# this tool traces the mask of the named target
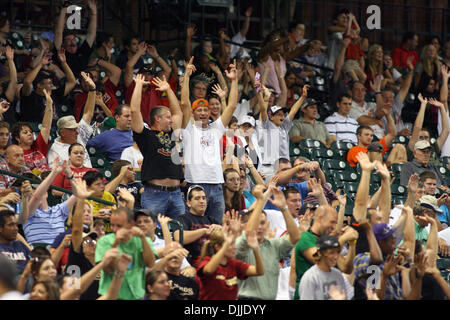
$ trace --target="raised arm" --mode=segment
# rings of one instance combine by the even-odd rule
[[[391,186],[390,188],[391,183],[390,174],[386,165],[379,161],[375,161],[377,169],[377,173],[381,175],[381,190],[379,202],[379,207],[382,214],[382,221],[387,224],[389,223],[389,218],[391,210]]]
[[[202,271],[204,275],[208,276],[214,274],[229,248],[229,247],[233,245],[235,241],[235,236],[232,231],[228,225],[224,224],[222,228],[224,238],[224,242],[222,244],[221,248],[214,254],[212,256],[209,262],[204,266]]]
[[[82,118],[87,124],[90,124],[92,120],[94,114],[96,95],[96,86],[94,82],[87,73],[81,71],[81,75],[84,79],[89,85],[89,91],[84,110]]]
[[[441,116],[442,126],[441,134],[439,136],[437,140],[437,143],[440,151],[442,148],[449,135],[450,130],[447,113],[445,106],[443,103],[433,98],[428,100],[430,104],[438,107]]]
[[[97,28],[97,7],[96,0],[88,0],[87,4],[88,4],[90,11],[90,21],[88,26],[88,30],[87,34],[86,41],[91,49],[93,45],[96,38]]]
[[[88,191],[85,180],[79,179],[73,179],[73,184],[76,189],[77,201],[73,211],[72,222],[72,244],[74,252],[80,253],[80,249],[82,245],[83,237],[82,239],[83,227],[83,222],[84,208],[86,203],[86,199],[92,195],[92,191]]]
[[[64,96],[67,96],[73,89],[76,85],[76,81],[77,81],[71,69],[67,63],[66,57],[64,49],[60,49],[58,52],[58,58],[61,64],[61,66],[63,70],[66,77]]]
[[[169,79],[172,70],[171,69],[171,68],[163,58],[159,55],[155,46],[151,45],[150,45],[148,46],[147,47],[147,53],[157,62],[164,72],[164,74],[165,78]]]
[[[169,84],[164,76],[163,76],[162,80],[157,77],[152,80],[157,89],[155,89],[162,92],[166,92],[169,102],[169,106],[173,121],[172,126],[172,130],[180,129],[182,125],[183,119],[183,113],[181,109],[179,101],[175,94],[172,90]]]
[[[191,116],[191,112],[190,91],[190,77],[192,73],[196,71],[196,69],[193,63],[194,57],[191,57],[189,61],[185,66],[185,71],[182,88],[181,89],[181,105],[183,116],[182,128],[185,128],[190,120]]]
[[[6,98],[11,102],[15,101],[14,100],[15,95],[17,87],[17,70],[14,61],[14,50],[10,46],[6,46],[6,50],[5,54],[7,59],[7,63],[9,68],[9,81],[8,86],[5,93]]]
[[[258,227],[262,212],[262,210],[266,204],[266,203],[271,195],[271,188],[269,187],[265,193],[264,191],[265,185],[258,185],[253,188],[252,194],[257,198],[254,209],[250,216],[245,228],[245,231],[256,231]]]
[[[21,94],[25,96],[29,96],[32,92],[33,88],[33,83],[37,76],[43,66],[49,63],[49,57],[50,56],[46,55],[37,66],[28,73],[23,82],[23,85],[21,89]]]
[[[252,248],[254,254],[255,260],[255,265],[251,265],[247,270],[246,272],[246,276],[260,276],[264,274],[265,272],[264,264],[262,258],[260,251],[259,245],[256,234],[256,231],[247,231],[246,233],[246,237],[247,243],[250,248]]]
[[[57,22],[55,26],[54,38],[54,42],[56,50],[60,50],[62,46],[63,38],[63,33],[66,21],[67,7],[62,7],[58,17]]]
[[[226,94],[228,90],[228,87],[225,79],[220,69],[215,63],[211,62],[209,64],[211,68],[215,74],[217,78],[219,84],[222,90],[224,90]]]
[[[241,28],[240,31],[242,37],[245,38],[248,32],[250,24],[250,19],[253,9],[252,7],[248,7],[246,11],[245,12],[245,18],[244,23]]]
[[[49,142],[50,133],[52,124],[53,114],[53,101],[49,92],[45,89],[43,90],[46,100],[46,104],[44,112],[44,116],[42,122],[42,127],[40,131],[40,133],[44,141],[48,144]]]
[[[361,224],[363,222],[367,220],[366,216],[367,208],[367,201],[369,194],[369,189],[370,179],[371,173],[374,168],[375,164],[370,161],[367,154],[361,151],[356,157],[361,167],[362,172],[355,199],[354,207],[353,211],[353,215],[356,221]]]
[[[405,99],[405,98],[408,93],[412,83],[413,74],[414,66],[412,65],[412,61],[414,58],[414,56],[410,56],[406,62],[408,67],[408,73],[405,78],[397,95],[402,103]]]
[[[22,182],[20,194],[21,194],[21,212],[19,216],[19,218],[17,222],[19,224],[23,224],[28,221],[29,213],[30,213],[29,208],[29,202],[31,198],[33,190],[32,189],[30,181],[26,180],[26,181]]]
[[[324,194],[323,188],[320,182],[315,178],[312,178],[308,180],[307,185],[307,189],[310,190],[309,195],[316,197],[317,197],[319,205],[325,206],[329,204]]]
[[[392,143],[394,140],[397,133],[396,128],[395,122],[389,109],[383,108],[383,112],[387,120],[388,127],[388,131],[385,137],[386,148],[387,147],[391,147]]]
[[[230,71],[226,70],[225,71],[225,72],[227,76],[232,82],[230,90],[230,96],[229,96],[227,108],[223,111],[221,118],[222,124],[223,122],[224,127],[227,127],[232,117],[234,112],[236,109],[238,101],[238,83],[236,65],[236,60],[234,60],[234,64],[230,64]]]
[[[293,121],[295,116],[299,110],[304,101],[307,97],[310,86],[309,85],[305,85],[303,86],[302,95],[299,100],[297,100],[291,108],[288,117],[289,115],[290,120]]]
[[[440,101],[445,105],[447,113],[449,109],[448,106],[448,80],[450,76],[450,73],[446,65],[445,66],[443,63],[441,72],[442,76],[442,82],[440,92]]]
[[[342,42],[342,46],[336,61],[333,76],[333,83],[337,83],[337,82],[340,77],[343,65],[344,65],[347,48],[351,40],[348,38],[344,38]]]
[[[282,214],[286,224],[286,229],[289,236],[290,241],[294,246],[300,238],[299,230],[291,214],[287,205],[285,197],[283,193],[279,187],[271,186],[271,190],[275,200],[269,199],[271,203],[279,208]]]
[[[105,60],[101,59],[99,59],[97,63],[97,64],[103,68],[107,71],[109,76],[108,77],[111,82],[116,86],[120,85],[119,84],[122,73],[122,70],[117,66]]]
[[[185,51],[185,57],[186,61],[189,61],[191,58],[192,57],[191,52],[191,41],[193,36],[195,35],[196,29],[195,25],[191,25],[187,27],[186,32]]]
[[[138,134],[142,133],[144,127],[144,123],[140,107],[141,105],[142,93],[143,85],[149,83],[145,81],[144,75],[138,74],[135,79],[135,87],[132,96],[130,104],[131,113],[132,121],[132,130]]]
[[[425,112],[427,105],[428,101],[425,97],[424,99],[421,93],[419,93],[417,97],[419,100],[421,104],[420,105],[419,111],[416,117],[416,119],[414,123],[413,131],[411,137],[411,138],[408,144],[408,148],[412,151],[414,150],[414,146],[415,144],[418,140],[420,131],[422,129],[424,118]]]
[[[280,93],[276,101],[276,105],[283,107],[287,106],[286,105],[287,97],[287,87],[283,76],[281,72],[280,66],[280,62],[275,62],[275,69],[279,84],[280,88]]]
[[[130,86],[133,81],[133,77],[134,67],[143,54],[144,55],[147,49],[147,45],[145,42],[141,42],[139,45],[138,51],[136,53],[131,59],[129,59],[125,67],[124,78],[124,85],[126,88]]]

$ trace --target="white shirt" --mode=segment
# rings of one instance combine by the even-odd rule
[[[233,58],[237,55],[240,50],[242,49],[242,53],[241,58],[243,58],[250,57],[250,56],[246,50],[242,47],[232,44],[231,43],[230,52],[230,57]],[[239,31],[236,35],[235,34],[231,40],[231,41],[236,43],[243,44],[246,40],[246,39]]]
[[[448,136],[444,143],[441,150],[441,158],[445,156],[450,156],[450,140]],[[442,119],[440,109],[438,112],[438,134],[440,135],[442,131]],[[447,111],[447,120],[450,124],[450,118]]]
[[[120,159],[129,161],[134,169],[139,169],[140,167],[138,161],[144,158],[141,152],[132,146],[125,148],[122,153]]]
[[[185,180],[190,183],[197,183],[220,184],[224,183],[222,168],[222,161],[220,151],[220,142],[226,130],[220,117],[214,122],[209,124],[207,128],[198,127],[190,121],[184,130],[182,130],[182,137],[184,149]]]
[[[337,141],[347,141],[351,142],[356,145],[358,143],[357,140],[356,131],[359,125],[357,121],[349,116],[345,117],[336,112],[334,114],[326,118],[324,122],[327,129],[331,135],[335,135]]]
[[[375,119],[375,113],[377,108],[377,104],[373,102],[365,102],[364,100],[364,103],[362,107],[353,100],[352,103],[352,107],[349,114],[349,117],[354,118],[352,119],[358,120],[359,117],[363,116],[367,116],[371,117]],[[374,134],[380,139],[384,137],[385,135],[385,130],[382,128],[377,124],[369,126],[374,130]],[[381,118],[384,119],[385,117]]]
[[[24,295],[17,291],[10,291],[0,296],[0,300],[28,300],[28,298]]]
[[[267,164],[272,165],[281,158],[285,158],[290,160],[289,151],[289,130],[293,127],[293,123],[287,115],[281,127],[279,127],[274,124],[268,119],[264,122],[260,121],[256,121],[256,127],[258,135],[259,140],[259,144],[261,148],[262,164]]]
[[[87,124],[83,119],[79,122],[77,142],[84,146],[85,152],[85,158],[83,164],[84,167],[92,168],[92,166],[89,155],[86,148],[86,145],[89,139],[92,135],[93,131],[92,127]],[[70,144],[60,142],[60,136],[53,143],[49,150],[47,157],[49,165],[52,166],[53,160],[57,157],[59,157],[61,163],[65,160],[69,163],[69,155],[68,151],[70,146]]]

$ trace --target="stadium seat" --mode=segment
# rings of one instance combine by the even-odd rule
[[[392,144],[396,144],[399,143],[405,145],[407,145],[409,141],[409,138],[404,136],[398,135],[394,138],[394,139],[392,143]]]
[[[334,154],[333,150],[325,148],[323,148],[315,149],[315,148],[311,150],[311,152],[312,158],[317,161],[317,160],[322,159],[332,159],[334,158]]]
[[[441,162],[446,169],[447,167],[450,162],[450,156],[445,156],[447,157],[443,157],[441,161]]]
[[[181,223],[179,221],[175,220],[171,220],[168,224],[169,230],[171,234],[173,239],[175,240],[174,236],[174,232],[177,230],[181,231],[180,232],[179,242],[182,246],[183,244],[183,227]],[[163,235],[161,228],[157,227],[155,231],[155,233],[158,237],[162,239],[164,238]]]
[[[302,148],[319,148],[323,147],[326,148],[320,141],[312,139],[304,139],[300,141],[299,140],[298,145]]]
[[[331,148],[335,150],[338,150],[347,151],[349,150],[355,145],[350,142],[336,141],[331,144]]]
[[[391,194],[397,196],[406,196],[407,194],[407,188],[404,186],[398,184],[394,184],[392,185],[391,186]]]
[[[300,146],[296,143],[291,143],[290,146],[290,155],[292,158],[299,157],[307,157],[305,158],[310,159],[312,158],[310,149],[304,148]]]
[[[345,161],[343,161],[335,159],[325,159],[323,163],[322,170],[327,171],[341,171],[347,169],[348,165]]]

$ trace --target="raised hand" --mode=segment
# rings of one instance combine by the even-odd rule
[[[67,62],[65,53],[65,49],[61,47],[61,48],[58,52],[58,59],[60,60],[61,64],[63,64]]]
[[[6,110],[7,112],[10,106],[10,103],[6,100],[0,100],[0,114],[2,114],[6,112]]]
[[[231,217],[229,221],[229,227],[231,231],[236,237],[241,233],[242,227],[242,221],[241,217],[237,211],[233,209],[232,211],[231,209]]]
[[[407,187],[409,192],[410,192],[415,194],[419,186],[420,179],[418,174],[416,173],[415,173],[410,176]]]
[[[252,15],[253,9],[251,6],[249,7],[248,7],[244,14],[245,14],[246,17],[250,17]]]
[[[224,225],[222,228],[223,236],[226,243],[227,241],[228,245],[232,245],[233,244],[235,240],[235,236],[232,231],[230,227],[228,225]]]
[[[82,72],[81,71],[81,75],[83,78],[88,84],[91,90],[95,90],[96,88],[95,82],[92,79],[88,73]]]
[[[311,225],[311,222],[313,218],[314,212],[308,209],[305,213],[304,215],[300,216],[299,221],[299,230],[300,234],[308,231]]]
[[[287,204],[286,199],[283,192],[281,191],[279,187],[273,186],[270,187],[274,198],[273,200],[269,198],[269,200],[272,204],[281,209],[285,207]]]
[[[419,100],[421,104],[425,104],[428,103],[428,99],[423,97],[421,93],[420,92],[417,96],[417,97]]]
[[[163,75],[162,79],[161,79],[157,77],[153,78],[153,84],[157,87],[156,90],[164,92],[170,90],[171,88],[169,84],[166,80],[166,77]]]
[[[73,191],[76,196],[80,199],[86,199],[92,196],[93,191],[89,191],[87,188],[86,181],[85,181],[80,178],[76,178],[72,180],[73,187]]]
[[[22,196],[22,198],[25,198],[30,199],[32,195],[33,192],[32,187],[30,181],[26,180],[22,183],[21,187],[20,192]]]
[[[195,35],[196,31],[197,30],[195,25],[193,24],[192,24],[188,26],[186,30],[187,36],[187,37],[191,38]]]
[[[9,46],[6,46],[6,48],[5,55],[7,59],[12,61],[14,58],[14,49]]]
[[[196,68],[194,64],[193,63],[194,57],[191,57],[188,63],[184,62],[185,66],[185,76],[186,74],[189,78],[192,74],[192,73],[196,72]]]
[[[138,74],[134,80],[137,86],[138,85],[150,85],[150,82],[145,80],[145,78],[142,74]]]
[[[413,66],[412,62],[414,58],[414,56],[412,55],[409,57],[408,58],[406,62],[406,64],[409,70],[412,71],[414,70],[414,64]]]
[[[225,70],[226,75],[230,80],[234,80],[237,79],[237,72],[236,65],[237,67],[236,60],[234,60],[232,64],[229,65],[229,71],[227,70]]]
[[[376,92],[379,92],[381,89],[382,76],[381,75],[377,75],[374,79],[374,81],[371,81],[370,84],[371,89]]]
[[[444,79],[448,79],[450,76],[450,74],[448,68],[445,64],[442,64],[441,71],[442,75]]]
[[[440,108],[445,108],[443,103],[438,100],[434,99],[436,98],[431,98],[428,100],[428,104],[429,103],[432,105],[436,106]]]
[[[386,259],[384,267],[382,272],[383,272],[384,275],[388,277],[392,275],[393,275],[399,271],[398,263],[400,258],[397,256],[398,257],[394,257],[394,255],[389,255]]]
[[[157,57],[158,57],[158,53],[156,47],[152,45],[148,45],[147,48],[147,52],[150,56],[154,58]]]
[[[330,297],[334,300],[345,300],[346,298],[346,296],[345,289],[339,290],[339,286],[335,285],[330,285],[328,293]]]
[[[49,104],[52,105],[53,103],[53,101],[51,97],[51,93],[45,89],[43,89],[43,92],[47,102],[51,103]]]
[[[357,154],[356,157],[360,165],[361,169],[361,170],[370,172],[374,169],[375,165],[376,164],[372,162],[371,163],[367,154],[363,152],[361,152]]]
[[[344,192],[343,194],[341,189],[338,189],[336,193],[336,195],[338,199],[339,203],[341,207],[345,207],[346,205],[347,200],[346,195]]]
[[[308,90],[310,89],[310,85],[304,85],[302,89],[302,96],[306,98],[308,95]]]
[[[376,172],[380,175],[382,179],[390,179],[390,173],[386,165],[381,162],[377,160],[376,162],[375,160],[375,164],[377,168],[377,170]]]
[[[138,52],[140,56],[144,55],[147,51],[147,43],[143,42],[142,41],[139,45],[138,50]]]
[[[146,236],[145,235],[144,232],[138,227],[135,226],[130,229],[130,231],[131,235],[137,237],[141,238]]]
[[[257,185],[253,188],[252,193],[257,199],[263,199],[266,186],[262,185]]]
[[[258,248],[259,244],[259,243],[257,239],[256,231],[254,230],[248,230],[250,231],[246,231],[246,235],[247,243],[250,248],[254,249]]]
[[[225,91],[221,88],[219,84],[215,84],[212,88],[212,93],[216,94],[220,99],[224,99],[226,96],[226,91]]]
[[[323,192],[323,188],[319,181],[315,178],[312,178],[307,181],[307,186],[309,190],[311,190],[308,194],[316,197],[320,196]]]
[[[102,260],[105,264],[105,265],[109,265],[111,261],[115,260],[119,255],[120,254],[120,250],[117,248],[112,248],[107,251],[106,252]]]
[[[64,248],[68,248],[70,246],[72,238],[72,234],[66,234],[64,238],[61,244],[62,244]]]
[[[157,219],[161,226],[163,225],[167,225],[172,219],[170,217],[160,214],[158,214],[157,217]]]
[[[41,63],[42,66],[44,66],[50,63],[51,58],[51,54],[45,54],[42,58],[40,63]]]
[[[88,0],[87,3],[92,13],[96,13],[97,11],[97,5],[96,0]]]
[[[133,202],[134,204],[135,199],[133,195],[125,188],[119,188],[118,193],[117,191],[118,197],[119,197],[123,199],[126,203],[130,203]]]
[[[117,261],[116,270],[117,271],[121,273],[125,273],[128,268],[128,267],[132,261],[132,257],[127,254],[123,253],[119,258]]]

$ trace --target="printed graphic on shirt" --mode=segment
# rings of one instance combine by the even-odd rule
[[[168,133],[160,132],[157,136],[162,147],[160,148],[158,148],[158,153],[162,154],[164,156],[169,157],[171,156],[172,144],[171,136]]]

